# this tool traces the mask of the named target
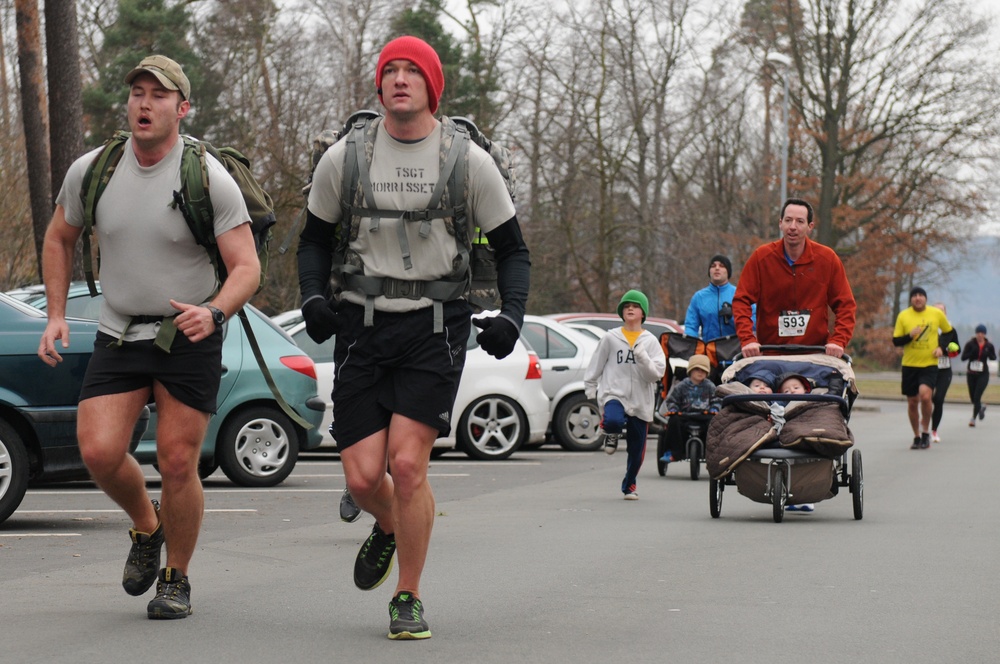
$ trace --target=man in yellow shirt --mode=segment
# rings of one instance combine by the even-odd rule
[[[949,333],[953,329],[944,312],[927,304],[927,293],[922,287],[913,287],[909,294],[910,307],[900,312],[896,320],[893,336],[893,345],[903,348],[902,363],[902,394],[907,397],[908,415],[914,437],[911,449],[927,449],[930,445],[930,426],[933,406],[932,399],[938,371],[938,359],[942,353],[939,343],[939,333]]]

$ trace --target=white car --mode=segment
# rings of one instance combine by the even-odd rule
[[[523,445],[544,442],[549,419],[550,401],[543,387],[543,370],[537,355],[520,341],[509,356],[501,360],[492,357],[479,347],[475,339],[479,329],[473,326],[468,344],[466,361],[455,402],[451,435],[436,440],[432,455],[436,457],[452,449],[463,451],[472,458],[486,460],[507,458]],[[318,345],[308,337],[300,311],[294,310],[273,317],[315,362],[320,395],[326,400],[327,410],[323,420],[324,444],[335,444],[328,430],[333,421],[332,386],[334,369],[333,360],[334,338]]]
[[[567,321],[564,325],[593,338],[598,341],[606,334],[607,330],[598,326],[591,324],[572,321]]]
[[[594,336],[568,327],[548,317],[526,315],[520,334],[537,354],[542,366],[544,390],[551,400],[551,415],[549,432],[553,439],[565,449],[572,451],[592,451],[601,448],[602,438],[599,431],[601,417],[597,402],[586,397],[583,377],[599,342]]]

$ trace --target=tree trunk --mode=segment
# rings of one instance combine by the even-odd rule
[[[53,204],[68,169],[75,159],[81,155],[84,149],[83,134],[80,57],[77,38],[78,28],[75,2],[55,2],[51,1],[44,2],[48,85],[50,106],[51,182]]]
[[[47,128],[47,107],[44,83],[38,8],[36,0],[15,0],[23,123],[25,136],[26,158],[38,273],[41,275],[41,250],[46,227],[52,214],[52,195]]]

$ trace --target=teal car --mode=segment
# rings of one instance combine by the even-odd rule
[[[280,408],[267,384],[254,356],[241,323],[234,318],[225,324],[224,331],[222,380],[217,400],[217,414],[211,418],[202,450],[198,473],[205,479],[219,467],[229,479],[242,487],[270,487],[281,483],[293,470],[300,451],[317,448],[322,442],[321,421],[325,411],[325,402],[318,395],[315,364],[282,329],[252,305],[246,305],[248,318],[269,370],[282,396],[295,412],[313,426],[307,430],[293,422]],[[66,316],[97,320],[103,297],[90,298],[86,282],[81,281],[70,284],[66,309]],[[133,454],[140,463],[156,464],[156,405],[151,403],[149,425]],[[7,292],[34,307],[44,310],[46,303],[44,288],[36,285]],[[83,343],[91,347],[93,334],[74,336],[70,333],[73,346]]]
[[[40,339],[47,323],[44,313],[0,293],[0,524],[13,514],[22,501],[28,487],[47,483],[90,479],[80,455],[76,437],[77,402],[84,373],[92,351],[93,344],[81,343],[62,351],[63,362],[50,369],[37,356]],[[97,329],[96,321],[67,319],[71,337],[93,338]],[[131,448],[135,449],[147,427],[149,412],[145,408],[132,433]]]

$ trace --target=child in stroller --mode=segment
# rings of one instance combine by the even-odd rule
[[[710,360],[706,355],[696,354],[689,357],[686,377],[673,385],[658,410],[659,417],[666,420],[666,428],[661,437],[661,442],[658,446],[658,467],[661,476],[665,474],[667,465],[672,461],[687,458],[691,461],[691,477],[696,480],[700,473],[700,464],[704,457],[708,421],[720,408],[715,385],[708,376],[711,370]]]
[[[848,423],[851,407],[857,395],[850,358],[836,358],[823,354],[821,347],[776,346],[767,348],[787,355],[765,355],[737,360],[723,375],[723,381],[717,391],[723,406],[709,427],[706,460],[711,480],[712,516],[719,517],[723,488],[735,484],[741,493],[755,501],[774,504],[774,520],[780,523],[787,505],[819,502],[838,494],[838,486],[849,486],[854,496],[855,519],[861,519],[862,495],[860,450],[852,450],[851,473],[848,468],[847,455],[854,442]],[[751,391],[753,378],[777,387],[773,393]]]

